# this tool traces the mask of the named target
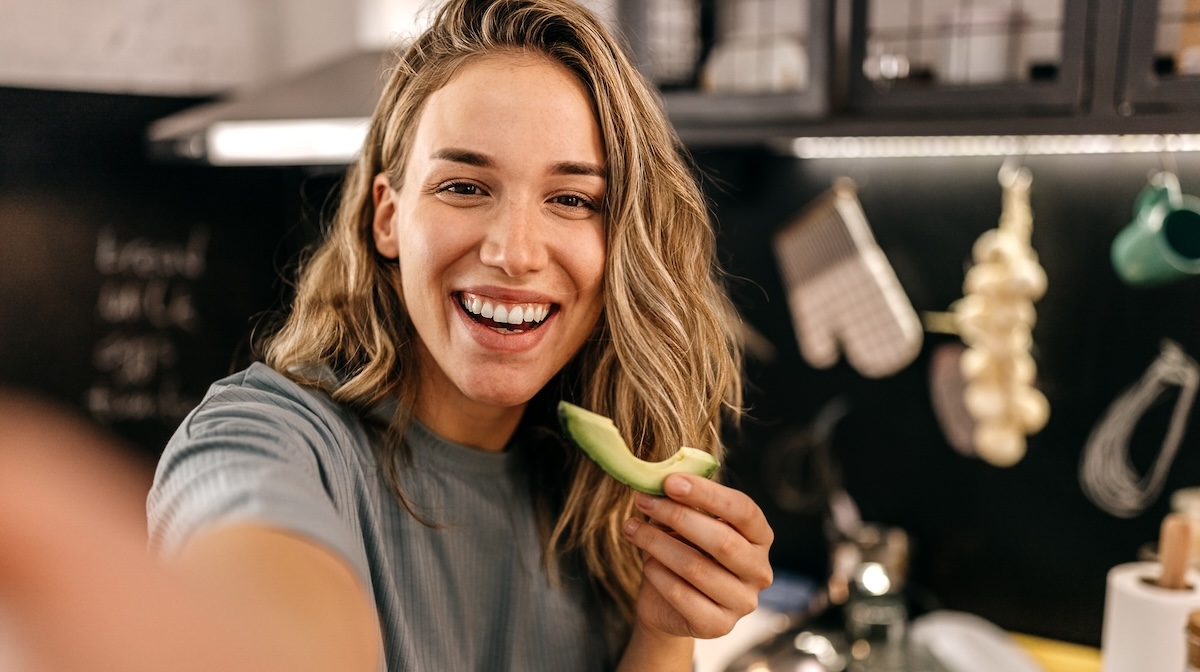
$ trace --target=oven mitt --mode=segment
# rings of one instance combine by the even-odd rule
[[[774,250],[782,272],[792,318],[802,356],[815,368],[829,368],[844,354],[848,363],[865,377],[880,378],[894,374],[912,362],[920,352],[923,336],[922,325],[887,259],[873,237],[851,181],[844,178],[774,236]]]

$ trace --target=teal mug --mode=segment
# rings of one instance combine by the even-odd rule
[[[1152,177],[1135,202],[1134,218],[1114,239],[1111,250],[1111,259],[1116,272],[1127,284],[1140,287],[1158,286],[1200,273],[1200,198],[1182,194],[1177,177],[1171,172],[1159,172]]]

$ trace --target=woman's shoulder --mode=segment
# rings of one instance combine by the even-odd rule
[[[252,444],[269,444],[272,451],[286,450],[313,453],[315,457],[339,455],[344,460],[352,454],[368,453],[369,433],[356,412],[335,400],[319,386],[303,384],[264,363],[254,363],[248,367],[214,382],[198,405],[185,418],[167,446],[167,453],[180,449],[191,450],[203,441],[213,447],[232,449]]]
[[[212,384],[193,414],[229,413],[238,416],[250,415],[254,412],[291,415],[303,415],[346,424],[353,421],[356,415],[349,409],[334,401],[326,391],[319,386],[303,384],[264,363],[256,362],[246,368],[216,381]]]
[[[265,363],[256,361],[245,368],[215,381],[211,386],[205,400],[218,396],[243,391],[250,394],[260,392],[267,396],[278,396],[305,403],[311,403],[329,397],[319,387],[302,384]]]
[[[173,550],[201,529],[234,521],[252,521],[298,532],[342,551],[357,562],[357,544],[349,535],[347,523],[372,485],[370,437],[352,411],[341,407],[319,388],[303,385],[264,364],[255,364],[213,383],[204,398],[186,418],[163,449],[147,500],[147,512],[153,546]]]

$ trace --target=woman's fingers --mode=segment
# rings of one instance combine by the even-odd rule
[[[653,561],[676,577],[679,583],[660,587],[660,592],[670,587],[672,592],[663,594],[672,604],[684,601],[686,597],[703,597],[703,602],[712,603],[742,614],[753,610],[757,604],[757,590],[749,590],[740,578],[711,558],[669,532],[648,524],[634,523],[628,536],[633,543],[645,552],[648,564]],[[646,570],[646,577],[650,578],[652,570]]]
[[[672,500],[703,511],[723,520],[740,532],[748,542],[767,547],[773,542],[774,534],[760,508],[744,493],[711,480],[687,474],[676,474],[667,478],[665,485],[666,493]]]
[[[662,536],[646,533],[647,545],[642,549],[657,557],[678,573],[691,564],[713,563],[738,582],[756,583],[754,576],[759,570],[756,549],[739,533],[726,523],[696,509],[679,504],[668,499],[639,495],[636,501],[637,508],[648,517],[653,526],[663,532]]]
[[[744,494],[723,486],[700,479],[696,480],[709,485],[691,489],[683,495],[672,495],[672,499],[638,495],[637,508],[656,524],[668,529],[680,538],[709,556],[747,585],[760,590],[770,585],[773,578],[768,558],[769,548],[773,535],[760,509]]]
[[[637,496],[636,505],[649,521],[630,519],[625,528],[626,537],[645,554],[643,595],[639,597],[639,618],[674,632],[700,637],[714,637],[727,633],[739,619],[757,608],[758,593],[772,582],[772,574],[768,554],[773,534],[760,508],[743,493],[705,479],[673,475],[667,482],[667,497]]]
[[[679,636],[688,636],[706,639],[719,637],[731,631],[742,614],[715,603],[690,583],[653,558],[647,558],[644,569],[645,583],[643,593],[649,588],[650,594],[657,599],[639,600],[639,615],[644,620],[661,623],[660,629]]]

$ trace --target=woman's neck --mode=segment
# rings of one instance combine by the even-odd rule
[[[435,434],[449,441],[488,452],[500,452],[504,450],[515,432],[525,410],[525,405],[514,407],[497,407],[478,404],[461,398],[450,399],[431,390],[418,396],[415,411],[416,418]]]

